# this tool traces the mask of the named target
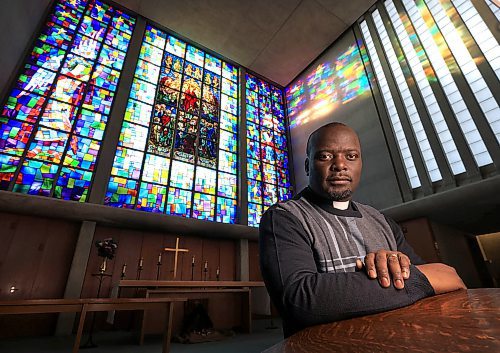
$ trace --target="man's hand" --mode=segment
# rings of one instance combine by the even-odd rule
[[[441,263],[433,263],[429,264],[420,265],[416,266],[428,279],[436,294],[440,294],[453,291],[460,289],[466,289],[466,287],[462,280],[459,276],[454,268]]]
[[[381,286],[385,288],[389,287],[391,283],[391,278],[396,289],[404,289],[404,280],[408,279],[410,274],[410,259],[403,253],[395,251],[380,250],[375,253],[366,254],[364,266],[367,273],[370,278],[373,279],[377,278]],[[363,263],[358,259],[355,266],[359,269],[363,269]]]

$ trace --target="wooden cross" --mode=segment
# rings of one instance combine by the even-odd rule
[[[164,252],[165,251],[175,252],[174,265],[174,274],[173,278],[176,279],[177,267],[178,260],[178,256],[179,252],[189,252],[189,250],[187,249],[183,249],[179,248],[179,239],[177,236],[176,241],[176,247],[174,248],[164,248]]]

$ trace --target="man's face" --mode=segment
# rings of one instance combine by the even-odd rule
[[[328,126],[318,131],[311,139],[311,148],[305,163],[306,172],[309,177],[309,185],[317,194],[335,201],[346,201],[351,199],[353,193],[358,186],[362,167],[361,150],[359,140],[355,132],[347,126],[338,125],[336,126]]]

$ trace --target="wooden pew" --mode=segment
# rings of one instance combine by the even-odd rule
[[[167,314],[167,323],[165,329],[162,353],[168,353],[170,348],[171,331],[173,312],[173,302],[182,302],[188,300],[185,298],[101,298],[97,299],[46,299],[24,300],[0,301],[0,314],[27,314],[75,312],[80,313],[80,318],[77,332],[72,352],[77,353],[79,349],[83,331],[84,324],[87,312],[91,312],[117,310],[141,310],[152,309],[165,306]]]

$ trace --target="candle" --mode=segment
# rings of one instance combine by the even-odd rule
[[[160,253],[158,257],[158,264],[161,265],[162,258],[162,254]]]
[[[192,256],[192,265],[196,264],[195,263],[195,256]]]
[[[204,267],[205,271],[208,267],[208,261],[205,261]]]
[[[125,262],[122,267],[122,273],[121,271],[123,277],[124,275],[125,277],[126,269],[127,266]]]
[[[139,261],[139,269],[142,269],[143,267],[143,258],[141,257]]]
[[[220,272],[220,270],[218,267],[216,271],[216,276],[219,276]]]

